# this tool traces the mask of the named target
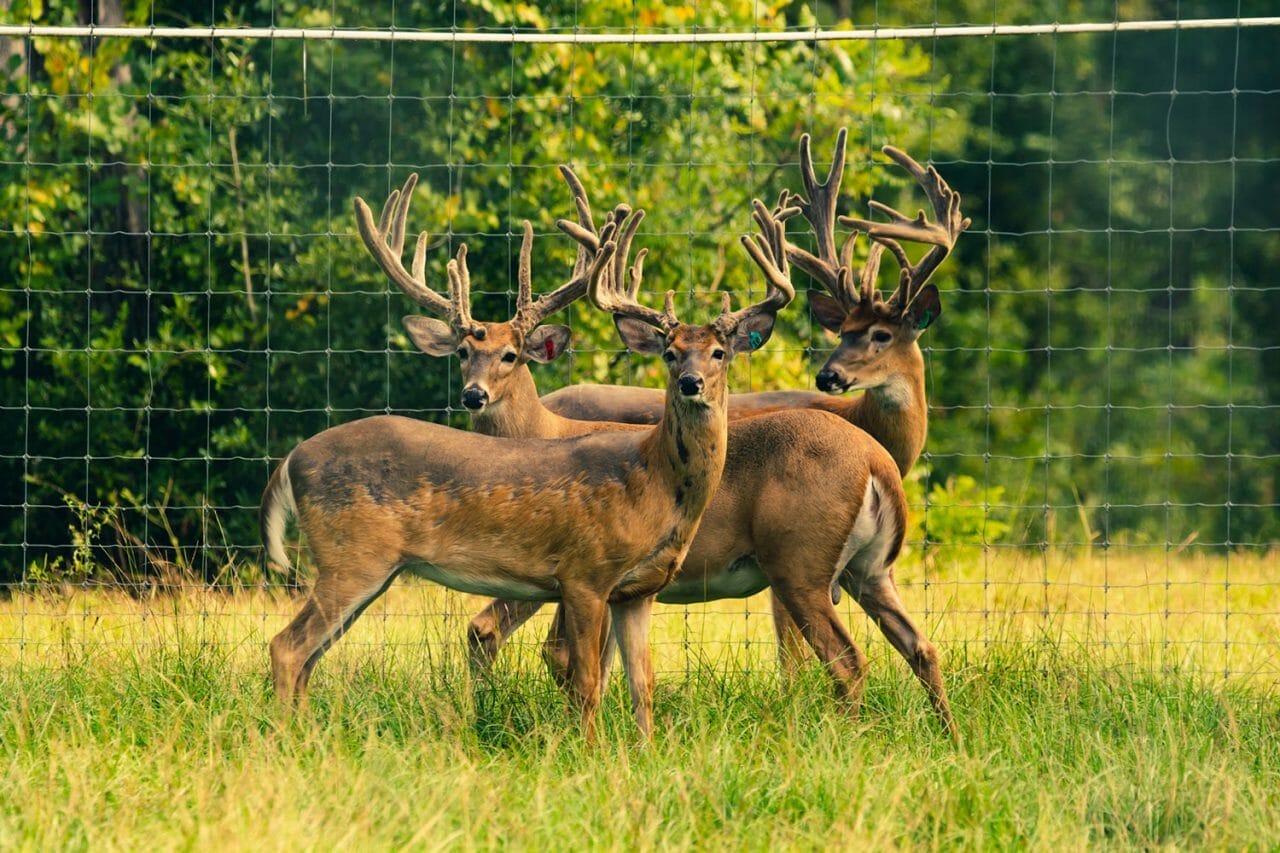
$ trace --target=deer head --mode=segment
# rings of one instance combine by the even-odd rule
[[[447,264],[448,290],[447,298],[428,287],[425,280],[426,231],[418,236],[411,272],[405,269],[401,261],[409,202],[418,178],[410,175],[401,189],[392,192],[376,225],[364,199],[355,199],[357,223],[365,245],[388,277],[408,296],[440,319],[409,314],[402,321],[410,338],[421,351],[434,356],[457,355],[463,376],[461,404],[474,415],[503,402],[516,382],[528,380],[528,362],[548,363],[567,349],[571,333],[568,325],[541,325],[543,320],[583,295],[592,279],[604,273],[615,251],[627,252],[644,214],[622,203],[608,214],[604,227],[597,231],[583,185],[567,165],[559,168],[574,197],[579,222],[558,221],[557,225],[578,242],[578,253],[569,279],[554,291],[534,300],[531,281],[532,225],[525,220],[518,269],[517,311],[508,321],[478,323],[471,315],[471,282],[465,243]]]
[[[885,145],[884,153],[914,176],[931,201],[936,221],[930,222],[922,210],[912,219],[879,202],[870,202],[871,209],[889,216],[887,224],[840,215],[839,222],[854,229],[837,253],[834,229],[839,189],[844,167],[847,130],[840,129],[832,164],[825,181],[820,184],[814,171],[809,135],[802,136],[800,153],[802,178],[807,199],[784,192],[778,208],[794,205],[814,228],[818,251],[816,256],[795,246],[788,247],[791,259],[824,286],[828,293],[810,291],[811,311],[820,325],[840,338],[839,344],[817,375],[818,388],[830,393],[878,388],[889,384],[902,373],[901,359],[919,359],[916,340],[942,312],[938,288],[926,282],[952,249],[957,236],[970,226],[970,220],[960,215],[960,195],[951,189],[933,167],[924,168],[902,150]],[[900,268],[898,288],[886,301],[875,287],[884,250],[891,252]],[[872,242],[865,262],[854,280],[852,257],[858,234],[866,233]],[[924,243],[932,246],[917,264],[911,264],[899,240]]]
[[[701,326],[679,322],[674,310],[674,291],[667,291],[662,312],[648,307],[638,301],[645,253],[642,249],[633,265],[624,274],[623,265],[616,257],[605,275],[598,277],[587,289],[594,305],[612,313],[622,341],[635,353],[661,355],[668,368],[668,391],[687,405],[721,407],[727,404],[727,367],[735,354],[760,348],[771,335],[778,312],[795,297],[789,276],[784,229],[785,217],[771,212],[756,199],[752,211],[761,233],[740,238],[745,249],[766,276],[767,292],[763,300],[736,311],[731,310],[729,293],[722,293],[722,313],[712,322]]]

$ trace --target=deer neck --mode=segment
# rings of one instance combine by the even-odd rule
[[[651,475],[665,482],[674,494],[677,511],[695,524],[718,487],[725,463],[728,437],[727,394],[722,392],[720,399],[711,401],[709,405],[693,404],[678,398],[675,389],[669,389],[664,414],[647,439],[644,454],[649,461]]]
[[[489,405],[473,419],[473,427],[476,432],[488,435],[511,438],[549,438],[562,436],[562,423],[566,420],[547,409],[541,402],[531,373],[527,365],[523,364],[515,368],[509,378],[502,398]]]
[[[921,454],[927,434],[928,414],[925,387],[923,357],[917,345],[912,344],[908,355],[909,361],[907,368],[897,373],[885,384],[868,390],[859,396],[842,405],[842,411],[837,412],[870,435],[888,451],[897,464],[901,474],[905,476]]]

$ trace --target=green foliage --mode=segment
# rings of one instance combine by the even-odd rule
[[[392,411],[461,424],[452,365],[412,353],[397,319],[414,308],[376,274],[351,226],[352,197],[378,202],[412,170],[421,172],[411,225],[437,233],[427,275],[440,282],[445,254],[468,242],[479,317],[505,317],[511,311],[520,220],[535,222],[535,289],[548,290],[564,279],[574,252],[552,223],[571,212],[554,166],[572,161],[600,211],[624,199],[650,212],[639,241],[651,249],[645,288],[678,290],[680,310],[696,314],[714,304],[713,290],[760,293],[758,278],[731,238],[750,229],[748,201],[793,185],[796,141],[811,129],[822,161],[838,126],[852,128],[845,196],[919,207],[918,193],[899,173],[865,166],[885,141],[939,162],[976,223],[938,276],[947,313],[927,333],[933,479],[965,486],[979,505],[1000,488],[1025,510],[1002,536],[1029,543],[1049,539],[1054,511],[1081,511],[1102,540],[1270,541],[1280,536],[1275,503],[1277,440],[1268,420],[1280,395],[1269,272],[1279,263],[1268,187],[1279,177],[1265,153],[1279,114],[1242,95],[1168,98],[1175,54],[1180,91],[1267,91],[1280,57],[1256,47],[1257,32],[759,45],[440,45],[364,42],[108,40],[33,39],[0,93],[0,135],[16,144],[0,168],[0,203],[14,225],[0,249],[0,504],[21,509],[0,519],[0,582],[21,580],[24,565],[71,565],[81,522],[62,494],[90,507],[118,507],[121,528],[147,548],[146,566],[183,565],[212,581],[257,543],[255,508],[272,463],[304,437],[348,419]],[[765,31],[815,25],[809,6],[725,0],[688,7],[658,3],[310,3],[221,3],[212,22],[226,25],[690,29],[751,24]],[[657,382],[658,364],[624,355],[605,316],[574,305],[575,352],[539,377],[545,390],[565,381]],[[768,348],[737,367],[737,388],[806,387],[828,339],[810,325],[802,295]],[[989,7],[964,2],[876,7],[882,24],[986,19]],[[17,3],[14,19],[75,24],[78,6]],[[1030,4],[1017,20],[1087,19],[1084,8]],[[124,3],[126,21],[191,23],[139,2]],[[959,512],[946,491],[922,496],[943,520]],[[1219,174],[1226,127],[1243,162]],[[949,522],[929,536],[970,535]],[[831,24],[831,6],[818,4],[818,22]]]
[[[926,494],[919,476],[909,476],[906,482],[909,506],[914,508],[911,527],[908,532],[908,540],[953,545],[992,545],[1004,541],[1011,528],[1007,521],[1001,520],[1008,513],[1003,504],[1004,487],[1000,486],[983,487],[975,478],[963,474],[949,476],[944,482],[933,481]]]

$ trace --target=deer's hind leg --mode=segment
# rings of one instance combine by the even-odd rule
[[[373,601],[384,592],[399,573],[399,565],[384,565],[378,568],[343,572],[321,567],[311,595],[294,619],[271,640],[270,647],[274,688],[278,699],[286,704],[305,695],[310,675],[317,661],[332,644],[337,641]]]
[[[776,553],[761,562],[770,576],[774,597],[783,606],[805,640],[825,666],[832,680],[837,698],[848,704],[850,712],[856,714],[860,706],[867,669],[867,659],[840,619],[832,600],[830,585],[834,569],[825,569],[804,557]]]
[[[906,660],[916,676],[924,686],[936,714],[949,735],[955,740],[959,740],[959,733],[948,702],[936,648],[924,635],[909,615],[898,593],[891,568],[872,575],[870,580],[855,573],[846,573],[841,582],[893,646]]]
[[[561,689],[567,691],[571,690],[568,643],[567,639],[564,606],[560,603],[556,608],[554,618],[550,626],[542,648],[542,657],[550,675],[557,686]],[[607,689],[614,655],[617,648],[617,641],[612,627],[610,611],[606,611],[604,616],[602,649],[600,655],[600,689],[602,696]]]
[[[470,621],[467,631],[470,667],[473,673],[488,673],[499,650],[512,633],[538,612],[544,602],[495,599]]]

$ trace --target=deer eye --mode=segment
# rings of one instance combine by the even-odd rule
[[[882,330],[877,330],[872,335],[872,341],[879,343],[884,343],[889,341],[892,336],[889,332]]]
[[[456,353],[459,359],[464,361],[468,358],[469,354],[468,350],[464,347],[458,349]]]
[[[716,360],[723,360],[726,355],[725,351],[722,349],[715,349],[711,354],[712,358]]]
[[[668,364],[672,364],[676,361],[676,357],[675,353],[671,350],[666,350],[663,354],[663,358]]]
[[[503,355],[502,360],[505,363],[512,363],[516,362],[517,358],[517,354],[512,351],[508,351]]]

